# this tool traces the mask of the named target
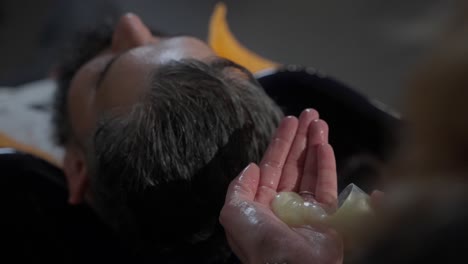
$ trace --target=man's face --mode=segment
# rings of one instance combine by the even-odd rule
[[[67,110],[73,141],[65,145],[64,169],[70,193],[69,199],[70,203],[80,203],[87,192],[88,180],[88,170],[84,153],[83,146],[94,130],[99,116],[110,111],[117,111],[127,109],[139,99],[150,86],[150,74],[158,67],[170,61],[186,59],[194,59],[206,61],[216,56],[204,42],[194,38],[186,37],[162,38],[153,36],[148,29],[136,15],[124,15],[114,29],[111,45],[81,67],[72,79],[67,96]]]
[[[95,125],[98,116],[112,109],[124,108],[133,104],[150,86],[150,74],[157,67],[170,61],[190,58],[201,60],[207,60],[215,56],[212,50],[203,42],[195,38],[187,37],[162,38],[153,36],[136,15],[127,15],[122,17],[114,31],[111,46],[92,59],[80,68],[72,80],[68,96],[68,111],[73,133],[77,140],[81,143],[88,138]]]

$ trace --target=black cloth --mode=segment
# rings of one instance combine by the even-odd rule
[[[0,251],[3,260],[9,260],[13,263],[132,263],[134,259],[124,247],[115,239],[110,231],[97,217],[87,205],[72,206],[67,203],[68,195],[63,174],[61,170],[46,162],[30,155],[19,153],[5,149],[0,149],[0,179],[1,183],[0,200],[2,213],[0,219],[0,237],[3,241]]]

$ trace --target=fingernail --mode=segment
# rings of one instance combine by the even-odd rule
[[[311,108],[308,108],[306,109],[302,112],[307,113],[315,113],[313,114],[318,113],[315,109]]]
[[[298,119],[294,116],[288,116],[286,117],[281,121],[279,126],[282,127],[290,125],[292,122],[296,122],[297,120]]]
[[[299,119],[306,119],[313,118],[318,119],[318,115],[319,116],[317,111],[311,108],[308,108],[303,111],[299,117]]]

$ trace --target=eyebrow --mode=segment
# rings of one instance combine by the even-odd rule
[[[98,76],[96,88],[100,87],[103,81],[107,75],[111,68],[119,58],[120,58],[125,54],[128,52],[124,52],[115,56],[108,61],[104,67],[104,69],[100,72]]]
[[[220,57],[218,57],[210,64],[215,67],[226,68],[230,67],[239,70],[243,73],[245,74],[249,81],[256,83],[257,82],[255,78],[251,72],[244,67],[228,59]]]

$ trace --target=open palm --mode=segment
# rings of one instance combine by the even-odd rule
[[[337,181],[335,159],[333,150],[328,143],[328,127],[315,110],[309,109],[304,111],[298,119],[294,117],[287,117],[282,121],[259,166],[252,163],[231,183],[227,194],[226,201],[220,216],[220,222],[224,226],[228,240],[233,250],[244,263],[274,263],[293,262],[338,263],[342,261],[342,248],[341,241],[334,231],[322,226],[307,226],[299,228],[290,228],[275,216],[271,209],[271,203],[278,192],[289,191],[312,194],[303,198],[313,199],[322,204],[329,207],[336,207],[337,191]]]

